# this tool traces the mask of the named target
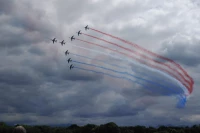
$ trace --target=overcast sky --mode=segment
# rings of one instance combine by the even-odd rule
[[[150,125],[155,126],[163,124],[184,125],[192,125],[200,122],[200,105],[199,100],[200,92],[199,88],[200,70],[200,2],[197,0],[142,0],[50,0],[46,1],[36,0],[1,0],[0,3],[0,97],[0,120],[10,123],[33,124],[60,124],[75,123],[80,125],[84,125],[88,123],[99,124],[103,124],[112,121],[120,126],[127,125]],[[85,31],[84,28],[87,24],[90,27],[119,37],[137,44],[149,50],[172,59],[181,65],[195,81],[193,91],[187,103],[185,108],[181,109],[176,108],[177,99],[172,96],[167,96],[154,85],[148,83],[140,82],[149,87],[153,92],[146,88],[136,83],[91,72],[75,69],[69,70],[68,58],[63,54],[67,50],[75,54],[79,54],[96,59],[106,60],[111,63],[120,65],[126,67],[128,72],[138,75],[137,71],[141,70],[147,74],[142,76],[150,79],[156,75],[163,81],[153,80],[164,84],[176,86],[175,84],[166,77],[158,73],[147,70],[136,64],[132,64],[126,60],[125,56],[119,55],[99,47],[92,46],[76,40],[71,42],[69,38],[73,35],[77,36],[78,29],[85,33],[109,40],[109,38],[91,30]],[[123,58],[125,60],[114,59],[107,55],[85,50],[72,45],[74,45],[92,49]],[[113,48],[110,44],[104,43],[82,35],[79,38]],[[77,61],[98,64],[96,60],[89,60],[71,55],[67,55]],[[99,65],[117,70],[123,70],[101,63]],[[53,44],[50,39],[56,37],[59,41]],[[85,68],[99,71],[102,69],[91,67],[84,67]],[[64,39],[66,43],[63,47],[58,43]],[[109,73],[119,77],[120,75],[113,72]],[[130,78],[135,81],[134,77],[128,76]],[[121,42],[110,39],[110,41]],[[106,73],[110,71],[102,70]],[[177,91],[181,91],[180,86]],[[165,82],[167,79],[170,83]]]

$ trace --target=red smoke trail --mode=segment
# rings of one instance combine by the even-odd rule
[[[127,44],[129,44],[143,51],[148,53],[149,54],[154,56],[158,58],[161,58],[162,59],[170,62],[176,66],[180,69],[182,70],[182,71],[186,76],[186,77],[190,79],[191,83],[190,82],[190,87],[189,92],[191,93],[193,90],[193,86],[194,82],[193,80],[181,66],[173,61],[173,60],[167,58],[156,54],[141,47],[136,44],[132,43],[117,37],[111,35],[100,31],[92,28],[89,28],[92,30],[100,33],[111,37],[121,41]]]
[[[179,74],[183,80],[189,84],[191,84],[189,83],[191,82],[186,79],[185,78],[182,74],[183,73],[181,73],[175,69],[170,67],[168,64],[163,64],[163,63],[152,59],[147,56],[144,55],[136,51],[134,51],[128,48],[126,48],[115,43],[113,43],[103,39],[90,35],[83,33],[84,35],[97,39],[108,43],[116,46],[126,50],[132,53],[136,53],[135,54],[142,57],[155,63],[157,63],[161,65],[165,66]]]
[[[92,28],[89,28],[92,30],[100,33],[111,37],[119,40],[123,42],[131,45],[145,52],[147,52],[147,53],[156,57],[159,58],[166,60],[172,63],[176,66],[180,68],[178,69],[181,69],[184,73],[192,82],[193,83],[194,83],[193,79],[189,76],[185,70],[178,64],[176,63],[172,60],[162,56],[156,54],[143,48],[138,45],[127,41],[122,39],[106,33],[100,31]]]
[[[142,63],[150,66],[161,70],[166,71],[171,75],[172,75],[177,79],[188,89],[190,88],[183,82],[181,82],[183,81],[178,78],[180,77],[178,77],[169,71],[164,69],[151,64],[147,64],[147,63],[137,58],[135,58],[135,57],[125,53],[115,50],[112,49],[101,45],[90,42],[76,38],[76,40],[77,40],[90,44],[98,46],[109,50],[115,52],[122,54],[126,56],[128,56],[135,59],[136,60]]]

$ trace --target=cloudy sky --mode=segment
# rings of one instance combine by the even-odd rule
[[[10,123],[37,124],[60,124],[75,123],[81,125],[89,123],[98,124],[103,124],[112,121],[121,126],[126,125],[152,125],[154,126],[162,124],[185,125],[192,125],[200,122],[200,105],[199,100],[200,92],[199,88],[200,68],[200,13],[199,15],[200,3],[198,0],[145,0],[141,1],[137,0],[52,0],[45,1],[35,0],[1,0],[0,3],[0,97],[0,120]],[[71,54],[69,55],[73,60],[95,64],[111,68],[117,70],[123,70],[104,63],[97,63],[96,59],[106,60],[113,64],[117,64],[126,67],[128,72],[139,75],[135,70],[141,70],[146,73],[146,79],[156,75],[161,81],[156,81],[170,85],[175,84],[166,77],[157,73],[143,68],[136,64],[131,64],[126,57],[102,48],[93,46],[76,40],[71,42],[69,37],[73,35],[77,37],[76,33],[79,29],[85,33],[109,40],[110,39],[108,37],[91,30],[85,31],[84,28],[87,24],[92,28],[97,29],[135,43],[149,50],[172,59],[179,63],[189,74],[195,81],[193,91],[184,109],[180,109],[176,108],[177,99],[172,96],[167,96],[160,91],[152,84],[142,83],[150,88],[153,92],[144,87],[139,86],[136,82],[132,82],[74,68],[71,72],[64,52],[68,49],[71,53],[83,55],[94,59],[92,60],[84,59]],[[97,40],[82,35],[78,38],[114,48],[109,44],[103,43]],[[81,48],[76,46],[87,48],[124,58],[124,60],[114,59],[110,56]],[[79,64],[80,67],[92,70],[100,71],[101,69],[88,66],[83,67]],[[50,39],[56,37],[59,41],[53,44]],[[58,43],[64,39],[66,43],[63,47]],[[121,75],[110,71],[110,74],[117,76]],[[109,71],[103,69],[103,72],[108,73]],[[137,78],[127,76],[133,80]],[[114,40],[110,40],[116,43],[121,43]],[[176,89],[180,92],[180,87]]]

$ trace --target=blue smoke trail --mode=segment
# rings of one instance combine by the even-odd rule
[[[129,78],[121,76],[117,76],[110,74],[98,71],[87,69],[75,66],[73,67],[81,70],[83,70],[88,71],[100,74],[106,75],[114,78],[123,79],[136,83],[142,86],[146,89],[150,89],[149,88],[148,86],[141,83],[136,80],[133,80]],[[186,100],[185,96],[184,99],[182,96],[180,96],[176,98],[179,98],[179,102],[178,102],[176,107],[178,108],[182,108],[185,107]]]
[[[167,87],[162,85],[162,84],[157,83],[146,79],[144,79],[140,77],[136,76],[132,74],[130,74],[126,72],[122,72],[118,71],[108,68],[107,68],[100,66],[95,65],[86,63],[73,60],[72,62],[73,62],[86,65],[92,66],[100,68],[111,71],[113,72],[122,74],[131,76],[138,79],[142,80],[155,85],[165,89],[171,90],[173,92],[179,93],[177,90],[170,88]]]
[[[184,108],[187,101],[187,100],[186,96],[182,95],[181,95],[178,97],[176,98],[179,99],[179,100],[176,106],[178,108]]]
[[[125,79],[132,82],[136,83],[144,87],[145,85],[148,89],[148,86],[141,83],[136,80],[133,80],[129,78],[122,76],[118,76],[107,73],[102,72],[88,69],[83,68],[75,66],[73,67],[75,68],[87,71],[94,72],[100,74],[106,75],[111,77],[121,79]]]
[[[103,60],[95,59],[85,56],[83,56],[78,54],[70,53],[73,55],[77,56],[88,59],[94,60],[105,63],[112,66],[124,69],[128,69],[128,68],[114,64],[112,64]]]
[[[146,74],[146,73],[131,69],[133,71],[131,72],[136,72],[142,75],[145,75],[151,78],[152,79],[156,80],[157,81],[164,81],[167,85],[169,87],[176,88],[174,89],[179,89],[179,88],[173,85],[169,82],[161,79],[161,78],[156,77],[150,74]],[[78,54],[70,53],[73,55],[84,58],[98,61],[102,62],[109,65],[124,69],[127,71],[129,68],[116,65],[117,64],[112,64],[107,61],[95,59],[85,56],[83,56]]]
[[[124,60],[140,66],[149,70],[151,70],[155,72],[157,72],[165,76],[170,79],[171,79],[177,83],[185,92],[186,93],[188,93],[188,91],[186,87],[182,84],[181,83],[181,82],[176,79],[173,77],[172,77],[165,73],[159,70],[155,69],[152,68],[147,66],[134,61],[130,59],[124,59],[126,58],[122,59],[122,58],[118,56],[119,57],[115,56],[114,56],[110,54],[103,52],[87,48],[75,45],[72,45],[72,46],[87,50],[92,51],[96,53],[99,53],[110,56],[114,58]]]

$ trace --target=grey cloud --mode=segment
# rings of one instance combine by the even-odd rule
[[[192,37],[192,39],[191,41],[185,40],[185,42],[183,42],[183,40],[172,41],[172,44],[171,44],[167,42],[164,43],[162,49],[160,50],[164,51],[163,54],[163,56],[165,56],[178,62],[179,62],[184,65],[189,66],[198,66],[200,62],[199,50],[200,48],[198,44],[199,44],[199,40],[196,39]],[[181,39],[181,36],[180,37]]]
[[[18,47],[21,45],[26,46],[24,45],[29,45],[32,43],[36,43],[40,42],[44,40],[50,40],[46,38],[51,38],[54,27],[48,20],[49,19],[42,10],[37,10],[32,7],[30,3],[23,3],[25,2],[18,3],[7,1],[9,2],[3,2],[6,8],[7,8],[7,4],[14,7],[12,7],[12,12],[8,12],[9,17],[4,24],[2,24],[0,28],[1,36],[0,35],[1,40],[1,44],[0,46],[8,45],[8,47]],[[22,10],[26,10],[27,12],[22,11]]]
[[[109,110],[108,110],[104,116],[109,117],[125,116],[132,116],[137,115],[137,113],[145,109],[146,108],[133,108],[129,106],[131,105],[114,105],[112,106],[111,106]]]
[[[63,111],[64,110],[68,111],[72,113],[76,111],[77,111],[80,113],[85,110],[88,112],[89,109],[93,108],[99,104],[96,104],[95,101],[95,97],[105,90],[106,89],[100,89],[98,88],[102,85],[92,86],[91,87],[92,83],[86,84],[85,85],[83,84],[79,87],[73,82],[69,84],[66,84],[66,86],[63,86],[63,98],[56,98],[54,95],[54,98],[50,101],[48,102],[52,103],[50,105],[45,107],[46,110],[43,112],[49,113],[47,112],[56,113],[56,112],[58,113]],[[70,95],[70,92],[74,92],[72,93]],[[77,87],[72,87],[72,86],[76,86]],[[85,107],[86,105],[87,102],[87,107]],[[69,92],[69,93],[66,92],[70,91]],[[90,111],[92,111],[91,109]],[[78,107],[80,108],[77,108]],[[88,107],[90,108],[87,108]],[[50,108],[52,109],[49,109]]]
[[[97,9],[101,10],[103,6],[105,10],[106,6],[104,4],[105,0],[100,1],[96,2],[88,1],[81,1],[81,2],[77,0],[71,0],[67,1],[61,0],[62,1],[57,1],[54,3],[56,7],[60,7],[58,8],[56,8],[56,12],[60,21],[58,22],[61,23],[63,22],[68,24],[69,25],[75,25],[72,23],[77,23],[81,25],[85,25],[86,23],[86,22],[81,20],[81,18],[84,18],[86,16],[90,16],[91,14],[93,18],[94,16],[92,15],[97,15],[93,13],[95,13],[99,14],[98,10],[95,9]],[[109,4],[109,3],[107,0],[106,2]],[[66,14],[67,11],[67,16]],[[98,15],[97,17],[99,17]],[[92,17],[91,19],[93,19]],[[91,12],[92,11],[94,12]]]
[[[54,4],[60,8],[57,8],[57,14],[59,14],[59,18],[61,21],[65,20],[69,20],[66,22],[70,24],[72,23],[78,19],[80,16],[81,18],[82,13],[79,12],[85,12],[86,9],[87,11],[87,5],[89,4],[88,1],[81,1],[81,2],[76,0],[74,1],[72,0],[68,1],[60,0],[62,1],[58,1]],[[73,11],[74,9],[78,11]],[[66,16],[66,12],[67,10],[67,14]],[[79,3],[78,5],[76,4]]]
[[[67,69],[63,74],[62,72],[61,77],[65,80],[80,81],[97,81],[95,80],[102,81],[100,80],[104,77],[102,75],[94,74],[90,74],[87,72],[82,72],[79,70],[75,68],[70,70],[69,69],[68,67]]]
[[[25,72],[16,70],[15,68],[15,70],[11,69],[4,69],[0,71],[1,75],[2,75],[0,79],[0,82],[6,84],[19,85],[23,84],[28,85],[33,84],[36,79],[33,79],[35,78]]]
[[[0,1],[0,12],[1,14],[5,13],[9,13],[13,10],[14,6],[14,1],[9,1],[11,0],[7,1],[4,0]]]
[[[108,111],[101,113],[87,113],[79,112],[73,116],[84,118],[90,118],[105,117],[119,117],[128,116],[132,116],[137,115],[138,112],[141,111],[141,110],[137,108],[137,109],[130,108],[128,105],[113,105]]]
[[[198,8],[200,6],[200,2],[197,0],[191,0],[191,2],[192,2],[196,5],[197,5]]]
[[[31,47],[29,50],[30,53],[40,56],[44,56],[46,53],[39,48],[35,47]]]
[[[21,48],[11,48],[7,46],[9,45],[5,46],[5,54],[11,56],[9,55],[14,56],[19,56],[24,54],[24,50]]]
[[[182,88],[179,87],[174,80],[167,77],[165,76],[168,74],[162,75],[164,74],[159,73],[159,71],[152,71],[155,70],[157,70],[156,69],[149,67],[145,68],[141,67],[138,65],[131,65],[133,73],[134,72],[135,72],[135,76],[139,77],[138,82],[143,84],[145,86],[141,86],[143,90],[145,90],[151,92],[151,94],[156,96],[161,95],[165,96],[167,95],[171,95],[182,94],[183,92]]]
[[[14,86],[12,85],[3,85],[1,84],[0,86],[2,90],[1,93],[2,95],[0,100],[5,102],[1,103],[1,112],[4,113],[13,113],[15,112],[20,113],[35,112],[35,104],[33,104],[38,98],[38,89],[39,85],[35,84],[31,87],[27,85]]]

